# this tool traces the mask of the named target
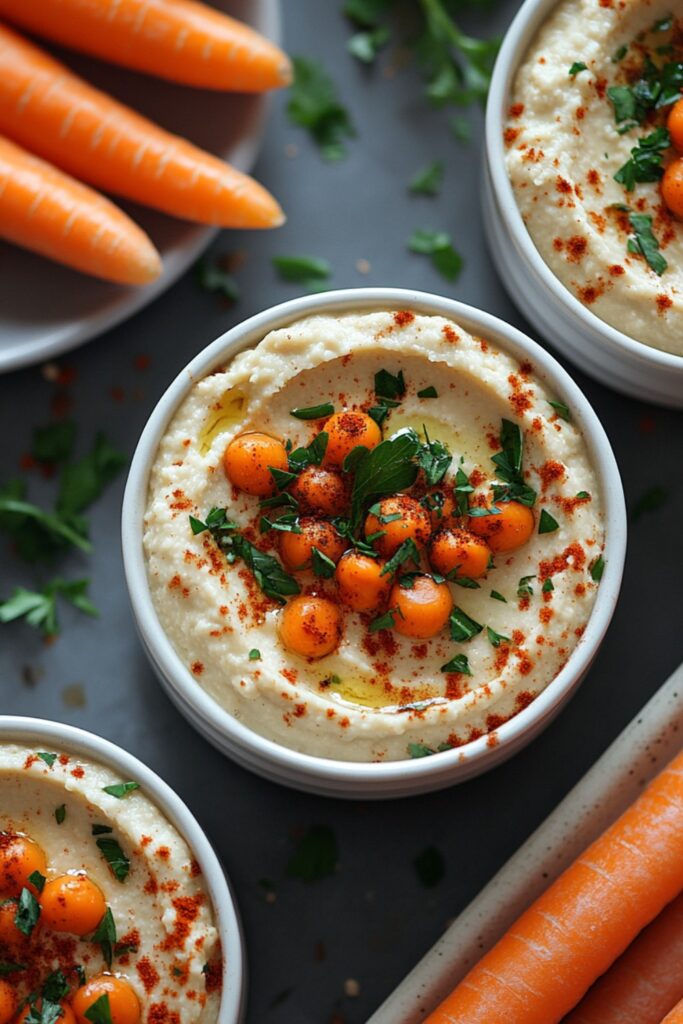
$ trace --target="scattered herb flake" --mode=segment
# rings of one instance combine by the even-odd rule
[[[533,588],[530,583],[536,579],[536,575],[528,575],[520,578],[517,589],[517,596],[521,598],[527,596],[533,596]]]
[[[129,781],[121,783],[103,787],[103,791],[117,799],[122,799],[134,791],[140,789],[138,782]]]
[[[114,949],[117,939],[117,933],[114,918],[111,909],[108,907],[93,936],[93,941],[100,945],[101,951],[108,968],[111,968],[113,957]]]
[[[504,603],[508,603],[506,598],[502,594],[495,590],[491,590],[490,595],[491,598]]]
[[[451,614],[449,618],[451,638],[457,642],[465,642],[470,640],[482,631],[483,625],[477,622],[464,612],[463,610],[456,606]]]
[[[67,460],[72,454],[76,433],[76,426],[74,420],[60,420],[43,427],[36,428],[33,433],[31,449],[31,454],[36,461],[53,465]]]
[[[434,386],[429,386],[417,392],[417,397],[425,399],[430,399],[438,397],[438,392]]]
[[[538,528],[538,534],[541,535],[553,532],[559,528],[559,524],[551,514],[545,508],[541,510]]]
[[[25,887],[21,890],[14,919],[15,927],[25,936],[30,936],[40,917],[40,906],[36,898],[30,890]]]
[[[386,369],[382,369],[374,375],[374,387],[375,393],[378,398],[398,401],[400,399],[404,397],[406,390],[405,382],[402,370],[399,370],[397,374],[393,374]]]
[[[109,995],[106,993],[101,996],[85,1011],[84,1016],[93,1024],[112,1024],[112,1018]]]
[[[0,603],[0,623],[8,623],[23,617],[30,626],[40,629],[45,636],[55,636],[59,631],[59,624],[57,612],[57,597],[61,596],[82,612],[96,618],[100,614],[85,594],[89,585],[89,580],[79,580],[67,581],[57,578],[47,584],[39,591],[31,591],[18,586],[6,601]]]
[[[36,756],[40,759],[51,769],[57,759],[57,754],[48,752],[40,751],[41,752],[36,752]]]
[[[350,115],[337,96],[336,88],[332,80],[318,61],[296,56],[293,60],[294,79],[291,89],[287,110],[290,121],[308,130],[319,147],[324,158],[330,161],[338,161],[346,156],[344,140],[355,135]]]
[[[581,72],[588,69],[586,64],[581,61],[577,61],[573,63],[569,69],[569,76],[573,78]]]
[[[669,496],[669,492],[663,486],[653,486],[643,493],[632,506],[630,517],[631,521],[635,523],[645,514],[657,511],[665,503]]]
[[[261,654],[260,650],[256,648],[252,648],[249,652],[248,658],[252,661],[261,660]]]
[[[601,554],[591,562],[589,568],[590,574],[593,581],[598,582],[602,579],[606,562],[602,554]]]
[[[663,175],[662,158],[664,153],[671,144],[670,134],[664,126],[659,126],[650,134],[638,140],[636,147],[632,148],[630,158],[614,175],[614,180],[623,185],[627,192],[633,191],[637,183],[658,181]]]
[[[319,405],[309,407],[297,408],[290,410],[290,415],[301,420],[312,420],[329,417],[334,413],[334,407],[332,403],[327,402]]]
[[[394,628],[395,623],[394,616],[399,609],[393,608],[371,621],[368,627],[368,631],[372,633],[379,632],[377,631]]]
[[[440,191],[443,179],[444,165],[443,161],[437,160],[423,168],[410,180],[409,187],[411,193],[430,196],[436,196]]]
[[[660,244],[652,230],[652,216],[642,214],[630,213],[629,220],[635,234],[628,239],[627,246],[628,251],[634,254],[643,256],[647,263],[654,272],[661,276],[668,267],[668,263],[660,251]]]
[[[307,883],[312,883],[334,874],[338,859],[338,851],[336,837],[331,827],[320,825],[315,825],[310,827],[300,840],[287,866],[287,873],[288,877],[299,879]]]
[[[568,406],[564,403],[558,400],[550,401],[548,403],[556,412],[559,417],[567,422],[571,422],[571,414]]]
[[[27,965],[12,962],[0,961],[0,977],[4,977],[27,969]]]
[[[237,302],[239,298],[239,288],[234,276],[222,267],[219,262],[203,257],[195,265],[195,273],[197,282],[202,289],[208,292],[217,293],[231,303]]]
[[[546,593],[554,591],[554,585],[551,577],[547,577],[544,581],[542,587],[542,592]]]
[[[372,64],[375,60],[379,52],[387,43],[390,37],[390,29],[384,25],[373,29],[356,33],[347,41],[347,49],[350,54],[363,63]]]
[[[441,666],[441,671],[445,673],[456,673],[463,674],[468,676],[472,675],[467,656],[463,654],[457,654],[448,662]]]
[[[119,843],[115,838],[109,837],[101,837],[96,840],[97,845],[107,862],[112,873],[117,880],[122,883],[126,880],[130,870],[130,862],[124,853]]]
[[[450,281],[456,281],[463,267],[464,262],[462,257],[453,246],[450,235],[446,232],[429,229],[418,229],[413,232],[408,242],[408,247],[412,252],[430,256],[433,264],[442,276]]]
[[[303,256],[273,256],[272,262],[280,277],[285,281],[300,284],[311,291],[324,290],[324,282],[330,278],[332,271],[330,264],[325,260],[313,257]]]
[[[312,569],[315,577],[328,579],[334,576],[336,565],[334,561],[316,547],[312,547]]]
[[[54,814],[57,825],[62,825],[66,818],[66,805],[61,803],[55,810]]]
[[[489,641],[493,647],[498,648],[503,643],[510,643],[510,638],[502,634],[497,633],[491,626],[487,626],[487,634]]]

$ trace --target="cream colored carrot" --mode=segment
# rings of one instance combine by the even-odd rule
[[[658,1024],[670,1008],[683,997],[683,893],[670,903],[646,929],[634,940],[626,951],[604,975],[596,982],[576,1009],[569,1014],[563,1024]]]
[[[683,999],[662,1019],[661,1024],[683,1024]]]
[[[142,116],[89,85],[43,51],[0,24],[0,133],[78,178],[97,187],[186,219],[222,227],[265,228],[281,224],[284,218],[278,204],[259,183],[177,136],[171,135]]]
[[[429,1024],[557,1024],[575,1006],[593,982],[614,962],[641,930],[683,889],[683,752],[650,785],[639,799],[548,888],[483,958],[428,1019]]]
[[[185,84],[211,89],[257,92],[285,86],[291,81],[291,64],[281,49],[242,23],[196,0],[0,0],[0,16],[23,28],[69,47],[121,65]]]
[[[118,283],[144,285],[157,278],[162,270],[161,258],[147,235],[122,211],[103,196],[0,136],[0,237],[54,260],[89,274]]]

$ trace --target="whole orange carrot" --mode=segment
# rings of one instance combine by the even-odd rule
[[[8,141],[0,137],[0,237],[86,273],[119,283],[141,285],[153,281],[161,272],[161,258],[149,238],[131,219],[106,198]]]
[[[666,1016],[661,1022],[661,1024],[683,1024],[683,1000],[681,1000]]]
[[[639,799],[549,887],[482,959],[428,1019],[430,1024],[557,1024],[660,910],[683,890],[683,752],[650,785]]]
[[[86,83],[53,58],[6,27],[0,25],[0,133],[80,179],[105,190],[189,220],[226,227],[265,228],[282,224],[283,215],[276,201],[257,182],[177,136],[173,136],[140,115]]]
[[[626,951],[615,963],[593,986],[578,1006],[568,1016],[563,1024],[657,1024],[678,1000],[683,999],[683,893],[664,909],[652,923],[634,940]]]
[[[0,15],[28,30],[69,47],[121,65],[185,84],[211,89],[258,92],[288,85],[291,79],[291,63],[280,49],[248,26],[196,0],[38,0],[0,0]]]

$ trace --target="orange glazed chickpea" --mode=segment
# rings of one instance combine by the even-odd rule
[[[522,546],[529,540],[534,528],[534,514],[530,508],[516,501],[501,502],[496,507],[500,508],[500,513],[474,517],[469,518],[469,528],[471,532],[485,539],[493,552],[512,551]]]
[[[382,439],[380,427],[370,416],[362,412],[350,411],[333,414],[326,422],[323,429],[328,435],[328,443],[323,462],[326,467],[341,468],[346,457],[356,447],[361,445],[371,449],[377,446]]]
[[[289,651],[308,658],[321,658],[331,653],[338,647],[342,633],[342,618],[338,606],[327,598],[302,595],[291,599],[282,611],[279,629],[281,641]]]
[[[412,588],[403,587],[398,583],[394,584],[389,597],[389,606],[398,610],[393,614],[395,631],[404,636],[421,639],[428,639],[438,634],[446,625],[453,607],[452,597],[447,583],[438,583],[429,576],[414,577]]]
[[[373,558],[355,551],[347,551],[338,563],[335,575],[340,600],[348,607],[357,612],[374,612],[384,605],[391,588],[391,579],[390,574],[381,575],[384,563]]]
[[[84,874],[63,875],[46,883],[39,899],[43,924],[55,931],[84,936],[94,931],[106,912],[106,903],[102,890]]]
[[[136,993],[126,980],[112,975],[103,974],[94,977],[76,991],[72,1001],[72,1007],[78,1024],[91,1024],[86,1014],[99,999],[106,995],[108,998],[112,1024],[138,1024],[141,1018],[141,1007]]]
[[[406,495],[399,494],[382,500],[379,504],[378,515],[372,512],[366,517],[364,528],[366,538],[382,531],[382,535],[373,541],[373,547],[385,558],[391,557],[405,540],[412,539],[417,545],[426,545],[431,533],[431,522],[429,513],[418,501]]]
[[[275,494],[276,486],[269,467],[288,472],[288,460],[286,450],[282,442],[266,434],[258,432],[248,432],[237,436],[226,447],[223,457],[224,471],[228,481],[247,494],[263,497]]]
[[[300,509],[305,512],[311,512],[329,516],[340,515],[344,512],[349,497],[347,485],[341,474],[335,470],[325,469],[318,466],[308,466],[299,475],[290,488],[292,495],[298,500]]]
[[[28,887],[35,893],[35,889],[28,881],[30,875],[37,871],[44,876],[46,872],[46,860],[44,852],[38,844],[25,835],[8,832],[1,832],[0,837],[0,896],[4,898],[18,896],[24,887]]]
[[[57,1019],[59,1024],[77,1024],[75,1015],[71,1007],[67,1002],[64,1001],[60,1003],[62,1013]],[[26,1005],[13,1024],[22,1024],[28,1016],[31,1009],[31,1005]],[[42,999],[38,999],[35,1005],[39,1011],[42,1006]]]
[[[18,1000],[16,992],[12,985],[7,981],[0,979],[0,1024],[8,1024],[13,1018],[16,1012],[18,1004]]]
[[[466,530],[442,528],[432,539],[429,549],[429,560],[435,570],[445,576],[456,569],[455,575],[475,579],[485,575],[489,565],[491,550],[485,540]]]
[[[680,157],[675,160],[666,168],[661,184],[661,191],[664,202],[670,211],[678,217],[683,218],[683,157]]]
[[[307,569],[311,566],[314,547],[336,563],[346,549],[347,543],[337,532],[332,523],[308,517],[302,517],[299,522],[301,533],[282,531],[279,536],[279,551],[284,567],[290,571]]]
[[[683,152],[683,98],[676,102],[672,108],[667,121],[667,125],[671,138],[673,144],[676,149]]]

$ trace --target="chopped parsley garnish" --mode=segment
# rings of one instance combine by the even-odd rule
[[[633,523],[637,522],[644,514],[656,511],[663,505],[669,496],[669,492],[663,486],[655,486],[650,488],[641,495],[634,504],[630,513],[630,518]]]
[[[398,400],[404,397],[406,390],[405,380],[401,370],[395,375],[383,368],[375,374],[374,381],[374,389],[377,397],[383,399]]]
[[[42,994],[43,998],[51,1002],[57,1003],[64,999],[69,994],[70,986],[64,974],[61,970],[55,970],[45,980],[42,990]]]
[[[334,575],[336,568],[336,563],[316,547],[312,547],[312,569],[315,576],[321,578],[330,578]]]
[[[415,194],[431,196],[435,196],[440,192],[443,177],[444,167],[443,161],[437,160],[420,170],[409,183],[409,191]]]
[[[36,428],[33,432],[31,454],[38,462],[52,464],[66,461],[72,454],[76,433],[76,426],[73,420],[61,420],[42,427]]]
[[[456,472],[455,483],[455,496],[459,515],[465,515],[469,514],[469,495],[474,492],[474,487],[470,483],[467,475],[459,464]]]
[[[264,533],[271,529],[282,532],[289,532],[297,534],[302,534],[302,529],[299,522],[299,515],[295,512],[284,514],[273,520],[266,516],[262,516],[259,524],[261,533]]]
[[[373,63],[379,52],[387,43],[390,37],[390,29],[385,26],[379,26],[374,29],[355,33],[347,42],[347,49],[350,54],[362,62],[369,64]]]
[[[91,832],[93,836],[108,834],[110,834],[113,832],[113,828],[110,826],[96,823],[92,825]]]
[[[589,570],[591,577],[595,582],[599,582],[602,578],[606,564],[604,558],[601,554],[590,563]]]
[[[256,648],[252,648],[249,652],[248,658],[252,661],[261,660],[261,654],[260,650]]]
[[[544,507],[541,511],[538,528],[539,535],[550,533],[555,531],[559,528],[559,524],[549,512]]]
[[[577,492],[576,497],[576,498],[583,499],[590,499],[591,496],[589,492],[588,492],[584,490]]]
[[[661,276],[667,268],[668,264],[665,258],[660,251],[660,244],[652,230],[652,216],[642,214],[630,213],[629,220],[635,234],[627,240],[627,248],[630,253],[643,256],[647,263],[654,272]]]
[[[469,676],[472,675],[467,656],[463,654],[457,654],[448,662],[441,666],[441,671],[445,673],[457,673]]]
[[[93,942],[99,944],[101,949],[102,955],[108,968],[111,968],[117,936],[116,926],[111,909],[108,907],[93,936]]]
[[[564,403],[558,400],[550,401],[548,403],[556,412],[559,417],[567,422],[571,422],[571,414],[568,406]]]
[[[327,826],[315,825],[310,828],[299,841],[296,849],[287,866],[287,877],[300,879],[308,884],[334,874],[338,860],[338,852],[336,838],[332,829]]]
[[[480,584],[474,579],[470,577],[456,575],[457,567],[450,572],[446,578],[454,584],[466,589],[480,589]]]
[[[407,490],[417,480],[418,468],[414,460],[420,446],[418,437],[412,432],[407,432],[385,440],[364,455],[357,465],[351,499],[351,531],[357,528],[366,505],[383,497]]]
[[[30,936],[40,917],[40,906],[36,898],[30,890],[25,887],[21,890],[14,919],[15,927],[25,936]]]
[[[334,413],[334,407],[332,403],[327,402],[319,405],[309,407],[297,408],[290,410],[290,415],[302,420],[312,420],[329,417]]]
[[[663,175],[662,158],[664,153],[671,144],[670,134],[664,126],[659,126],[650,134],[638,140],[636,147],[632,148],[630,158],[614,175],[614,179],[628,191],[632,191],[637,183],[658,181]]]
[[[398,608],[393,608],[371,621],[368,627],[369,633],[374,633],[379,631],[393,628],[395,624],[395,614],[398,613]]]
[[[297,473],[311,465],[319,465],[322,463],[327,447],[329,436],[326,432],[322,431],[316,435],[308,446],[298,448],[289,453],[288,457],[289,461],[290,469]]]
[[[344,140],[355,135],[350,115],[339,99],[333,82],[319,62],[301,57],[295,57],[293,61],[294,77],[287,109],[290,121],[308,130],[319,147],[324,158],[330,161],[341,160],[346,154]]]
[[[93,1024],[112,1024],[112,1018],[109,995],[105,992],[85,1011],[84,1016]]]
[[[491,626],[487,626],[487,636],[491,645],[497,648],[503,643],[510,643],[510,638],[502,634],[497,633]]]
[[[114,838],[109,836],[98,838],[95,842],[106,860],[113,875],[119,882],[123,883],[129,874],[130,868],[130,861],[124,853],[118,841]]]
[[[433,486],[439,483],[444,477],[449,468],[452,461],[452,455],[446,446],[439,440],[430,440],[426,427],[423,424],[423,431],[427,442],[420,445],[417,454],[417,460],[420,467],[424,471],[426,481],[429,486]]]
[[[395,553],[386,563],[382,569],[380,575],[393,574],[397,571],[399,567],[409,560],[413,561],[419,566],[420,556],[416,544],[412,538],[406,538],[401,544]]]
[[[304,256],[276,256],[271,260],[281,279],[285,281],[300,284],[310,291],[320,291],[325,289],[325,282],[330,278],[332,271],[330,264],[325,260],[319,258]]]
[[[571,66],[568,73],[570,77],[574,77],[584,70],[588,70],[587,66],[584,62],[576,61]]]
[[[56,514],[46,512],[30,502],[24,500],[25,488],[23,481],[12,481],[0,491],[0,529],[11,535],[20,556],[31,562],[51,561],[58,552],[71,545],[87,553],[92,552],[92,544],[82,532],[82,521],[78,526]]]
[[[551,577],[547,577],[543,582],[542,587],[542,593],[548,593],[554,591],[554,585]]]
[[[396,403],[388,403],[386,402],[379,406],[368,408],[368,415],[381,427],[389,413],[391,407],[395,407]]]
[[[523,470],[523,447],[522,434],[518,425],[504,418],[501,423],[500,442],[502,451],[492,456],[491,460],[496,467],[496,476],[503,481],[503,485],[494,485],[493,490],[494,501],[503,502],[514,500],[530,507],[535,504],[537,493],[525,482]]]
[[[295,481],[298,474],[272,467],[267,467],[279,491],[281,491]],[[289,495],[285,497],[281,495],[279,503],[283,502],[288,504],[290,499],[296,503],[292,496]],[[260,507],[277,507],[266,503],[272,502],[272,499],[266,499],[260,502]],[[273,496],[274,498],[279,496]]]
[[[194,268],[197,282],[202,289],[208,292],[216,293],[231,303],[237,302],[239,298],[239,288],[234,276],[221,265],[222,260],[217,262],[204,257],[196,263]]]
[[[618,131],[622,133],[645,121],[650,111],[670,105],[679,99],[683,85],[683,62],[673,61],[658,67],[650,59],[646,59],[641,76],[638,80],[628,85],[611,86],[607,90],[607,94],[614,107],[615,123],[619,126]]]
[[[470,640],[482,631],[483,626],[474,620],[461,609],[456,606],[451,614],[449,619],[451,636],[454,641],[461,642],[465,642]]]
[[[6,601],[0,603],[0,623],[8,623],[24,617],[27,624],[40,629],[45,636],[55,636],[59,631],[59,623],[57,611],[57,599],[60,595],[80,611],[93,617],[99,617],[99,612],[86,595],[90,580],[85,579],[68,581],[56,578],[36,592],[18,586]]]
[[[46,882],[46,877],[40,872],[36,870],[28,876],[28,882],[41,894],[43,890]]]
[[[427,399],[438,398],[438,392],[434,386],[429,386],[417,392],[417,397]]]
[[[140,789],[138,782],[128,781],[122,783],[110,785],[110,786],[103,787],[103,791],[117,799],[122,799],[134,791]]]
[[[521,598],[528,596],[533,596],[533,587],[531,586],[531,582],[536,579],[535,575],[529,575],[520,578],[517,589],[517,596]]]
[[[66,818],[66,805],[61,803],[55,810],[54,814],[57,825],[62,825]]]
[[[452,245],[451,237],[447,232],[428,229],[417,229],[412,233],[407,246],[412,252],[430,256],[434,266],[443,277],[452,282],[456,280],[459,276],[464,264],[463,258]]]
[[[432,846],[427,848],[415,857],[413,863],[419,879],[425,888],[432,888],[438,884],[444,876],[445,872],[445,862],[443,856],[438,849]]]
[[[618,63],[621,61],[628,51],[628,44],[622,44],[614,53],[611,59],[613,63]]]
[[[490,595],[491,598],[504,603],[508,603],[506,598],[502,594],[495,590],[491,590]]]
[[[36,752],[36,756],[40,759],[51,769],[57,759],[57,754],[48,752],[40,751],[41,752]]]
[[[4,961],[0,961],[0,977],[5,977],[11,974],[26,970],[27,965]]]

